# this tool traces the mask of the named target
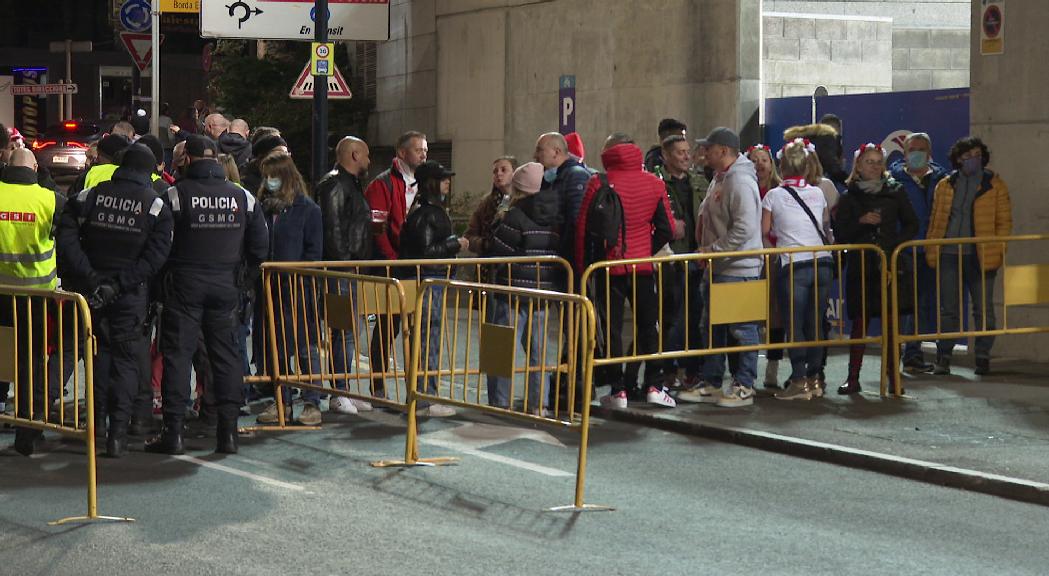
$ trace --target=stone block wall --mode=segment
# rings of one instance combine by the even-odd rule
[[[963,87],[969,86],[970,32],[968,28],[957,29],[907,28],[896,27],[892,32],[893,91],[941,89]]]

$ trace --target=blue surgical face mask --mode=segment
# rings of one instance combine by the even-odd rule
[[[907,154],[906,161],[908,168],[917,170],[925,168],[928,166],[929,160],[928,154],[924,151],[918,150],[919,151],[914,151]]]
[[[965,159],[962,163],[962,172],[969,176],[974,176],[982,171],[982,157],[980,156]]]
[[[281,178],[265,178],[265,186],[268,191],[272,192],[276,192],[280,190],[282,183]]]

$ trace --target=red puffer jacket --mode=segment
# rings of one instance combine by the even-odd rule
[[[657,177],[643,170],[641,149],[633,144],[619,144],[602,152],[602,162],[607,172],[609,182],[619,196],[624,210],[626,251],[624,255],[621,243],[611,250],[609,257],[615,259],[647,258],[672,238],[673,218],[664,183]],[[599,177],[595,175],[589,181],[576,224],[575,253],[578,270],[584,270],[585,225],[591,203],[601,185]],[[630,272],[627,267],[619,266],[611,269],[612,275],[625,275]],[[651,264],[637,266],[637,272],[641,274],[651,274],[653,270]]]

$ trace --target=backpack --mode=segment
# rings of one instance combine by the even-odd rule
[[[620,248],[620,254],[626,254],[625,215],[622,203],[618,194],[609,182],[606,174],[598,172],[597,176],[600,180],[600,186],[595,194],[588,211],[585,226],[586,248],[587,252],[585,256],[588,264],[608,259],[609,252],[618,244]]]

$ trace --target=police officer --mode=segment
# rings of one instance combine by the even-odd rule
[[[93,187],[102,182],[110,179],[117,168],[118,157],[122,151],[130,145],[130,140],[121,134],[109,134],[100,139],[98,145],[98,158],[94,165],[80,175],[70,187],[69,194],[74,195],[84,189]]]
[[[57,215],[61,213],[65,201],[64,197],[37,184],[37,161],[29,149],[18,149],[11,153],[0,184],[0,284],[22,288],[53,289],[57,286],[54,234]],[[21,418],[29,418],[29,391],[31,374],[33,394],[33,419],[41,419],[50,402],[45,403],[42,357],[45,313],[42,300],[2,295],[0,299],[0,325],[14,329],[18,356],[16,380],[19,392],[16,413]],[[17,428],[13,448],[27,457],[33,453],[36,440],[43,434],[39,429]],[[6,399],[9,386],[0,383],[0,403]],[[48,392],[49,400],[57,398],[60,387],[49,387]]]
[[[211,366],[217,415],[217,453],[237,453],[237,418],[243,399],[243,366],[237,343],[238,314],[244,266],[254,270],[267,255],[269,239],[263,215],[251,193],[225,179],[223,167],[216,161],[216,144],[205,136],[191,135],[186,142],[185,150],[190,162],[184,178],[168,189],[166,201],[172,209],[175,223],[174,238],[164,285],[165,296],[160,341],[164,370],[162,385],[164,427],[160,435],[146,443],[146,452],[169,454],[183,454],[183,424],[190,387],[191,359],[202,330]]]
[[[108,414],[106,452],[109,457],[121,457],[126,452],[128,425],[141,373],[142,357],[148,353],[141,332],[149,300],[149,281],[162,269],[171,248],[173,225],[171,211],[153,190],[150,179],[156,164],[154,154],[142,144],[132,144],[124,150],[120,165],[109,180],[82,191],[68,202],[61,218],[57,236],[64,285],[86,296],[99,339],[94,378],[96,406]]]

